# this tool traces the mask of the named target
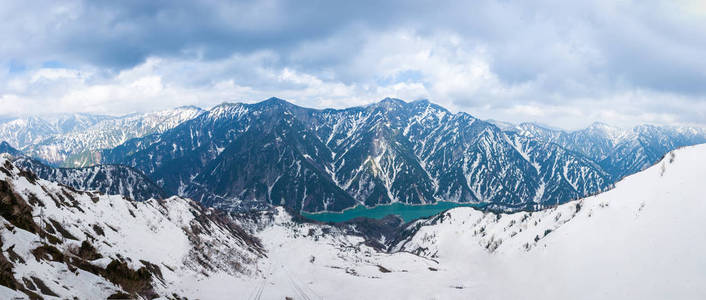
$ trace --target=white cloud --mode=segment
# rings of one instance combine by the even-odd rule
[[[199,4],[177,1],[162,5],[150,3],[99,3],[77,1],[39,3],[44,10],[11,1],[0,6],[0,16],[6,21],[1,29],[0,60],[7,68],[0,68],[0,114],[18,115],[76,111],[116,114],[153,110],[188,104],[208,107],[224,101],[253,102],[277,95],[303,106],[338,108],[369,103],[389,96],[409,100],[427,98],[454,111],[466,111],[478,117],[512,121],[536,121],[562,127],[577,128],[597,120],[622,126],[645,123],[706,125],[706,38],[703,3],[689,0],[672,2],[632,1],[519,2],[515,1],[434,2],[430,3],[409,1],[382,4],[374,10],[358,4],[312,6],[305,3],[278,1]]]

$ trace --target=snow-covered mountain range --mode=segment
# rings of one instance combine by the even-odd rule
[[[189,106],[149,113],[135,114],[117,117],[86,114],[75,114],[44,117],[32,117],[10,120],[0,124],[0,141],[5,141],[15,148],[21,150],[26,154],[51,164],[69,167],[79,167],[91,165],[101,162],[97,150],[111,148],[121,144],[131,138],[142,137],[149,134],[163,132],[197,116],[203,112],[200,108]]]
[[[161,201],[134,202],[120,197],[73,191],[20,170],[5,156],[0,167],[2,239],[0,295],[7,297],[33,295],[87,298],[130,295],[147,298],[157,296],[220,299],[236,296],[245,299],[394,299],[507,299],[511,298],[534,299],[662,299],[667,298],[698,299],[706,295],[704,267],[706,246],[703,237],[705,202],[701,192],[702,181],[706,176],[706,144],[674,150],[651,168],[623,179],[611,191],[537,212],[497,213],[479,211],[472,208],[456,208],[432,218],[407,224],[395,239],[374,241],[385,246],[383,251],[355,233],[355,224],[344,227],[300,222],[282,208],[254,214],[236,214],[230,221],[212,209],[203,209],[194,202],[176,197]]]
[[[18,168],[29,171],[43,179],[53,181],[70,187],[77,190],[90,191],[94,191],[105,194],[114,195],[121,195],[127,198],[138,201],[144,201],[152,198],[157,199],[163,199],[167,197],[165,192],[142,173],[129,167],[120,165],[101,165],[79,168],[57,168],[46,165],[34,159],[23,156],[18,156],[14,158],[13,162]]]
[[[657,164],[639,173],[624,178],[610,191],[542,211],[495,214],[468,208],[455,208],[433,218],[418,221],[408,225],[397,240],[385,242],[390,247],[387,255],[371,250],[349,235],[318,235],[314,225],[296,225],[294,231],[272,226],[259,234],[276,264],[274,274],[266,279],[264,293],[257,283],[243,283],[242,287],[271,298],[290,296],[332,299],[376,298],[438,299],[702,299],[706,294],[704,265],[706,246],[703,212],[706,208],[701,186],[706,175],[706,144],[678,149],[668,154]],[[289,285],[286,277],[294,277],[303,288]],[[299,247],[279,248],[278,244],[291,242]]]
[[[467,208],[456,208],[434,218],[409,224],[407,236],[394,243],[392,251],[407,251],[435,260],[469,290],[467,295],[476,295],[481,298],[571,299],[662,299],[666,298],[699,299],[706,296],[706,288],[701,284],[706,278],[703,268],[706,260],[702,254],[706,249],[703,212],[706,208],[706,202],[701,187],[706,176],[706,144],[671,151],[657,164],[642,172],[629,176],[617,183],[614,189],[598,195],[542,211],[507,214],[486,213]]]
[[[644,139],[640,134],[631,143],[609,143],[602,150],[616,158],[607,162],[601,155],[581,152],[585,140],[576,139],[561,143],[536,132],[503,129],[465,113],[453,113],[428,101],[405,102],[398,99],[386,99],[368,106],[337,110],[331,109],[319,110],[300,107],[281,99],[272,98],[256,104],[224,103],[164,133],[134,139],[101,153],[102,162],[128,165],[142,171],[168,192],[195,199],[207,205],[224,208],[280,205],[302,212],[338,211],[358,205],[372,206],[397,202],[412,204],[420,204],[444,201],[487,204],[488,209],[511,211],[526,209],[533,210],[570,201],[608,189],[623,176],[637,171],[676,147],[699,142],[706,137],[703,131],[694,134],[692,139],[669,135],[680,131],[666,131],[654,126],[656,139]],[[623,145],[636,143],[642,146],[625,151]],[[568,134],[547,130],[550,136]],[[630,157],[623,156],[624,151],[634,155]]]
[[[462,203],[480,203],[492,211],[537,210],[607,190],[620,178],[639,171],[654,163],[671,149],[706,142],[706,131],[697,128],[644,126],[624,130],[597,123],[583,130],[564,131],[530,123],[516,125],[495,121],[483,121],[465,113],[453,113],[426,100],[407,103],[398,99],[388,99],[363,107],[317,110],[297,106],[281,99],[272,98],[256,104],[225,103],[206,111],[193,107],[184,107],[153,113],[114,117],[83,115],[61,116],[48,121],[36,117],[0,123],[0,137],[21,146],[23,152],[50,165],[85,166],[99,163],[130,166],[134,170],[120,169],[124,172],[142,172],[151,180],[139,180],[145,187],[154,181],[166,194],[193,198],[206,205],[228,209],[261,208],[273,205],[283,205],[296,212],[339,211],[359,205],[372,206],[391,203],[424,204],[446,201]],[[60,174],[35,170],[40,175],[49,174],[47,178],[83,189],[121,184],[117,181],[78,185]],[[153,195],[140,196],[117,186],[106,191],[138,198],[149,198]]]
[[[706,144],[675,150],[653,167],[623,179],[611,191],[541,211],[496,214],[465,207],[452,209],[438,216],[408,224],[397,240],[381,241],[390,247],[388,251],[375,250],[362,238],[332,226],[297,222],[281,209],[276,210],[272,221],[255,233],[262,241],[269,257],[261,262],[267,271],[263,277],[234,279],[210,277],[192,285],[204,287],[194,295],[207,299],[218,299],[235,291],[246,292],[248,299],[276,299],[290,297],[297,299],[531,299],[700,299],[706,295],[704,266],[706,259],[702,254],[706,249],[703,212],[706,206],[700,187],[706,175]]]
[[[20,151],[13,148],[7,142],[1,142],[0,147],[0,153],[9,154],[14,165],[21,169],[32,173],[42,179],[56,182],[77,190],[98,192],[103,194],[118,195],[137,201],[143,201],[151,199],[163,199],[168,196],[164,191],[141,172],[127,166],[119,165],[98,165],[80,168],[59,168],[50,166],[30,157],[26,156]]]
[[[662,127],[650,125],[642,125],[629,129],[622,129],[602,123],[595,123],[584,129],[573,131],[564,131],[530,123],[523,123],[515,126],[505,126],[504,130],[509,134],[514,134],[540,141],[558,144],[567,149],[583,154],[596,162],[607,172],[617,180],[625,176],[642,170],[650,166],[660,159],[666,153],[674,149],[685,146],[706,143],[706,129],[693,127]]]

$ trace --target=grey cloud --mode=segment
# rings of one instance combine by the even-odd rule
[[[491,114],[525,105],[540,107],[586,107],[585,99],[599,99],[606,109],[616,109],[633,116],[666,112],[694,123],[703,116],[706,88],[706,7],[685,6],[684,2],[624,1],[292,1],[278,0],[255,1],[62,1],[31,2],[8,1],[0,5],[0,17],[5,21],[0,31],[5,40],[0,46],[0,61],[7,66],[24,64],[29,71],[47,61],[57,61],[70,67],[102,75],[85,79],[84,84],[108,83],[122,71],[138,67],[151,57],[168,60],[155,70],[167,86],[176,85],[185,90],[206,89],[217,83],[230,80],[240,88],[253,90],[252,95],[280,91],[307,98],[307,83],[277,80],[276,76],[286,70],[311,76],[339,89],[341,84],[356,99],[394,90],[393,85],[401,81],[418,84],[426,89],[407,93],[411,97],[449,97],[431,100],[461,109],[476,110]],[[440,87],[439,76],[411,62],[396,60],[398,70],[384,70],[396,56],[420,44],[396,40],[399,31],[434,44],[427,49],[431,58],[447,60],[428,62],[463,66],[472,56],[480,56],[488,65],[490,76],[476,88],[459,88],[463,83]],[[640,91],[660,99],[624,100],[612,108],[605,99]],[[294,99],[313,106],[322,99],[322,91],[317,89],[311,99]],[[11,80],[16,76],[3,69],[0,79]],[[394,79],[397,74],[414,74],[401,80]],[[0,84],[0,96],[9,89]],[[467,70],[450,69],[445,72],[462,72]],[[689,105],[696,107],[696,112],[688,110]]]
[[[363,42],[358,31],[373,34],[393,28],[411,29],[421,35],[433,36],[441,32],[457,32],[466,40],[487,45],[492,53],[492,69],[508,84],[535,80],[542,75],[562,86],[565,79],[593,80],[593,74],[609,76],[608,80],[621,80],[630,84],[662,90],[696,93],[706,92],[705,75],[706,32],[692,28],[705,23],[684,24],[674,18],[674,7],[647,2],[631,2],[631,6],[622,4],[542,1],[529,3],[512,1],[275,1],[198,2],[194,1],[86,1],[64,6],[68,12],[58,13],[56,2],[40,3],[34,7],[17,5],[9,9],[26,11],[13,18],[13,12],[7,12],[9,28],[26,27],[28,11],[49,11],[38,15],[34,21],[48,23],[33,30],[16,30],[22,34],[32,35],[27,44],[43,61],[53,58],[117,69],[128,68],[143,62],[148,56],[187,57],[206,59],[223,59],[237,53],[246,54],[262,50],[272,50],[281,55],[281,63],[303,69],[328,70],[350,61]],[[5,57],[21,60],[27,49],[14,53],[5,53]],[[22,44],[23,36],[14,36],[10,33],[8,38]],[[302,49],[316,49],[315,55],[302,55]]]
[[[21,34],[34,35],[30,41],[22,41],[22,36],[10,36],[21,44],[35,48],[39,55],[50,56],[56,55],[66,59],[119,69],[134,66],[149,56],[179,56],[195,52],[202,58],[217,59],[227,57],[235,53],[247,53],[263,49],[287,51],[299,43],[324,38],[341,28],[353,23],[369,24],[375,27],[383,27],[395,23],[394,15],[398,13],[397,4],[392,2],[362,1],[232,1],[228,2],[210,1],[96,1],[74,2],[70,5],[50,1],[33,5],[4,7],[9,10],[23,10],[16,16],[14,11],[6,11],[7,25]],[[46,22],[45,26],[26,26],[27,16],[32,16],[35,21]]]

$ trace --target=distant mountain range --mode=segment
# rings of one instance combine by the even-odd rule
[[[518,125],[478,119],[466,113],[453,113],[426,100],[411,102],[388,98],[364,107],[319,110],[301,107],[276,97],[255,104],[225,103],[206,111],[189,107],[152,114],[138,115],[81,123],[69,131],[46,138],[36,133],[38,144],[25,141],[24,151],[32,156],[64,165],[86,165],[94,163],[125,165],[140,171],[167,194],[192,198],[206,205],[229,209],[247,209],[281,205],[297,212],[339,211],[359,205],[372,206],[396,202],[422,204],[440,201],[483,203],[487,209],[504,211],[535,210],[580,198],[608,189],[623,176],[637,172],[654,163],[671,149],[706,142],[706,132],[700,129],[639,126],[631,130],[622,130],[598,123],[584,130],[564,131],[528,123]],[[48,149],[70,149],[57,156],[45,155]],[[68,147],[76,140],[84,141],[74,148]],[[87,150],[90,159],[79,159]],[[121,136],[115,140],[104,136]]]
[[[600,123],[595,123],[587,128],[570,132],[553,129],[530,123],[524,123],[510,128],[505,128],[506,132],[541,141],[557,144],[569,150],[583,154],[596,162],[616,180],[644,169],[652,165],[669,151],[685,146],[706,143],[706,131],[700,128],[688,127],[661,127],[650,125],[642,125],[626,130]]]
[[[613,149],[612,136],[589,135],[562,143],[538,136],[545,131],[561,136],[561,132],[537,127],[534,136],[527,130],[505,130],[465,113],[453,113],[427,101],[406,102],[389,98],[364,107],[319,110],[300,107],[281,99],[272,98],[256,104],[222,104],[164,133],[134,139],[101,153],[103,162],[129,165],[144,172],[168,192],[196,199],[207,205],[229,208],[272,204],[285,206],[298,212],[337,211],[361,204],[371,206],[396,202],[419,204],[440,201],[487,203],[489,209],[507,210],[536,209],[577,199],[609,188],[619,178],[653,163],[670,149],[706,140],[702,130],[685,138],[682,133],[690,130],[659,130],[667,135],[634,135],[634,141],[650,151]],[[630,156],[599,160],[591,147],[582,148],[587,141],[606,146],[605,153],[624,153]]]
[[[91,191],[97,191],[104,194],[115,195],[121,195],[126,198],[138,201],[144,201],[152,198],[157,199],[162,199],[167,198],[167,194],[141,172],[130,167],[119,165],[98,165],[80,168],[57,168],[46,165],[34,159],[20,156],[16,158],[13,162],[18,168],[30,171],[42,179],[54,181],[78,190]]]
[[[609,192],[535,212],[491,213],[468,207],[455,208],[429,218],[406,224],[390,224],[396,228],[374,240],[363,234],[387,224],[362,223],[338,225],[304,222],[279,207],[270,211],[226,215],[215,209],[205,209],[192,200],[177,197],[137,202],[118,196],[73,190],[54,182],[38,179],[15,165],[7,155],[0,155],[0,220],[3,224],[0,257],[0,299],[157,299],[218,299],[225,298],[272,299],[466,299],[470,293],[484,299],[621,299],[625,298],[648,299],[701,299],[706,290],[703,268],[706,245],[703,241],[705,203],[701,184],[706,176],[706,144],[669,152],[658,164],[618,182]]]
[[[119,117],[85,114],[76,114],[62,115],[45,118],[33,117],[15,119],[0,123],[0,140],[8,142],[12,146],[35,158],[56,166],[73,167],[81,167],[95,164],[101,162],[97,150],[112,148],[132,138],[141,137],[149,134],[163,132],[199,115],[203,112],[200,108],[190,106],[149,113],[133,114]]]
[[[130,167],[121,165],[97,165],[80,168],[58,168],[47,165],[33,158],[26,156],[20,151],[15,149],[5,142],[0,142],[0,153],[10,154],[9,160],[20,169],[31,172],[36,177],[62,184],[76,190],[89,191],[112,195],[121,195],[126,198],[137,201],[145,201],[151,199],[164,199],[168,195],[141,172]]]

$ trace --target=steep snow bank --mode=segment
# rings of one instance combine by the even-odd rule
[[[109,196],[77,191],[62,185],[42,180],[14,166],[6,156],[0,156],[0,233],[2,249],[0,277],[0,284],[16,290],[0,289],[0,299],[22,292],[26,294],[57,295],[62,298],[97,299],[119,292],[143,296],[183,294],[183,289],[177,284],[187,277],[195,279],[211,276],[252,276],[259,272],[256,261],[264,255],[259,242],[236,225],[211,210],[205,210],[190,200],[174,197],[166,200],[130,201],[120,196]]]
[[[466,208],[457,208],[433,219],[419,222],[409,227],[411,236],[397,244],[394,249],[413,252],[438,259],[441,265],[450,267],[451,272],[466,273],[470,281],[481,283],[478,289],[469,290],[469,294],[503,297],[574,299],[621,298],[646,299],[694,299],[706,297],[706,255],[706,217],[706,198],[703,191],[706,174],[706,144],[674,150],[656,165],[642,172],[624,179],[611,191],[541,212],[493,215]],[[482,270],[483,277],[467,270]]]
[[[112,261],[123,261],[133,270],[159,265],[163,279],[153,279],[152,286],[161,296],[173,292],[190,298],[211,299],[280,299],[288,296],[297,299],[685,299],[706,299],[706,249],[703,184],[706,173],[706,144],[680,149],[667,155],[659,164],[619,182],[614,189],[602,194],[534,213],[496,214],[480,212],[469,208],[456,208],[434,218],[410,224],[402,238],[391,243],[394,253],[381,253],[366,245],[363,239],[331,226],[295,223],[281,208],[268,221],[256,225],[266,253],[245,234],[214,218],[202,219],[210,214],[179,198],[141,203],[129,202],[114,196],[100,196],[95,203],[90,193],[73,193],[74,200],[58,197],[68,189],[41,180],[36,184],[10,167],[0,168],[0,182],[7,181],[18,196],[32,206],[31,214],[39,225],[29,225],[13,213],[23,214],[19,206],[4,220],[5,226],[1,230],[3,260],[22,258],[25,262],[12,261],[17,282],[37,277],[56,294],[81,297],[109,295],[121,288],[101,275],[71,268],[71,263],[56,261],[51,252],[36,260],[30,252],[45,243],[35,233],[52,218],[77,240],[70,239],[54,225],[55,234],[45,233],[63,241],[52,244],[69,257],[81,240],[90,240],[104,258],[90,260],[92,265],[107,269]],[[43,212],[31,198],[32,193],[46,206]],[[104,236],[96,233],[92,223],[104,226]],[[1,203],[13,203],[11,194],[4,193]],[[0,295],[13,295],[11,290],[0,288]]]
[[[284,211],[279,210],[271,224],[258,233],[268,251],[268,259],[261,261],[263,275],[258,280],[210,277],[197,283],[199,290],[186,286],[194,293],[186,295],[209,299],[219,299],[236,291],[252,299],[275,299],[287,297],[310,299],[700,299],[706,298],[706,256],[706,220],[703,216],[706,203],[701,191],[706,172],[706,144],[674,151],[656,166],[621,181],[612,191],[535,213],[496,214],[480,212],[471,208],[456,208],[432,219],[417,222],[409,226],[406,237],[392,243],[393,253],[380,253],[366,246],[361,239],[329,226],[293,223]]]

